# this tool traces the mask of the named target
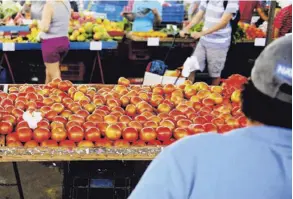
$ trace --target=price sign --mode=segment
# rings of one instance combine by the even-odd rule
[[[160,40],[160,38],[148,38],[147,42],[147,46],[159,46]]]
[[[173,30],[175,31],[179,30],[178,29],[176,25],[172,25]]]
[[[8,43],[3,43],[2,48],[3,51],[15,51],[15,43],[10,42]]]
[[[265,46],[266,40],[265,38],[255,38],[255,40],[254,45],[257,46]]]
[[[23,19],[23,24],[26,25],[31,25],[32,24],[32,20],[28,19]]]
[[[90,50],[94,51],[98,51],[102,50],[102,42],[98,41],[100,42],[90,42]]]

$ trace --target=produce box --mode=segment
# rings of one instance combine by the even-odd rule
[[[186,79],[183,77],[177,78],[179,77],[162,76],[148,72],[145,72],[144,78],[143,85],[151,85],[164,84],[162,85],[169,84],[175,84],[176,80],[177,80],[176,86],[177,85],[183,84]]]

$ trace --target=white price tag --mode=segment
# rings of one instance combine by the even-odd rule
[[[100,41],[96,42],[90,42],[90,50],[94,51],[98,51],[102,50],[102,42]]]
[[[264,38],[255,38],[255,40],[254,45],[257,46],[265,46],[266,42],[266,39]]]
[[[32,24],[32,20],[28,19],[23,19],[23,24],[26,25],[31,25]]]
[[[3,43],[2,48],[3,51],[15,51],[15,43],[10,42],[8,43]]]
[[[172,25],[173,30],[175,31],[179,30],[178,29],[176,25]]]
[[[160,38],[148,38],[147,45],[148,46],[159,46],[160,40]]]

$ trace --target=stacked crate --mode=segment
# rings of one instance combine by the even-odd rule
[[[177,23],[182,23],[184,19],[184,5],[181,3],[170,3],[170,6],[164,7],[163,6],[163,11],[162,18],[163,22],[172,23],[170,22]]]

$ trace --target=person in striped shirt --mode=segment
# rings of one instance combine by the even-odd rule
[[[234,17],[237,12],[239,8],[239,4],[238,0],[228,0],[226,8],[224,6],[224,0],[212,0],[208,1],[201,1],[198,13],[194,16],[189,25],[184,28],[180,33],[183,38],[189,31],[193,26],[197,24],[204,18],[204,26],[202,32],[194,32],[190,35],[196,39],[200,39],[194,52],[193,56],[195,56],[197,60],[200,67],[198,68],[205,68],[205,64],[207,60],[207,64],[209,75],[212,79],[212,84],[217,85],[220,83],[221,73],[224,67],[226,61],[227,53],[229,49],[231,41],[231,36],[232,28],[231,30],[230,20]]]
[[[274,38],[282,37],[283,36],[287,34],[292,32],[292,4],[290,5],[285,7],[280,10],[280,11],[276,16],[275,20],[274,21]]]

